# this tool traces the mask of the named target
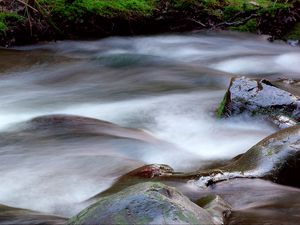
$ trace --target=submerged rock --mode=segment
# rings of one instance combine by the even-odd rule
[[[20,225],[60,225],[64,224],[68,220],[66,219],[61,217],[50,215],[48,215],[33,211],[24,209],[10,207],[5,205],[0,205],[0,225],[10,225],[8,224],[15,225],[13,224]]]
[[[187,190],[179,190],[194,201],[199,198],[203,203],[204,201],[211,198],[205,196],[212,196],[211,199],[215,196],[219,196],[227,203],[231,206],[230,214],[226,218],[225,224],[236,225],[259,225],[263,224],[278,225],[299,225],[300,205],[300,189],[281,185],[268,181],[260,179],[252,179],[242,178],[240,179],[232,179],[217,183],[204,189],[191,188]],[[186,185],[194,186],[193,182]]]
[[[193,203],[186,197],[179,192],[172,188],[160,183],[147,182],[135,185],[115,194],[101,198],[101,199],[69,220],[68,225],[72,225],[109,224],[155,224],[223,224],[221,223],[215,222],[209,212]]]
[[[275,86],[267,80],[256,80],[243,77],[233,78],[221,104],[220,105],[217,111],[217,116],[222,117],[228,117],[233,115],[237,115],[241,113],[247,113],[251,115],[262,115],[273,121],[282,128],[294,125],[300,121],[300,98],[297,96]],[[285,119],[281,119],[282,115]]]
[[[46,136],[48,137],[54,135],[58,137],[60,136],[65,138],[70,136],[71,137],[75,135],[90,136],[107,136],[123,138],[129,138],[147,142],[152,143],[157,143],[160,141],[146,132],[140,129],[128,128],[124,127],[105,121],[92,118],[77,116],[73,115],[55,114],[53,115],[49,115],[37,117],[31,120],[25,124],[25,128],[23,132],[34,132],[40,136]]]

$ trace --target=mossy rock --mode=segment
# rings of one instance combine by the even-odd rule
[[[228,117],[237,115],[242,113],[246,113],[252,116],[263,116],[281,128],[284,128],[295,125],[300,121],[300,97],[278,87],[274,85],[269,81],[265,80],[257,80],[243,77],[232,78],[232,79],[223,100],[218,108],[216,113],[217,117]]]
[[[189,199],[173,188],[172,188],[160,183],[150,182],[145,182],[131,186],[115,194],[101,198],[94,204],[84,210],[69,220],[68,225],[112,224],[171,224],[215,224],[212,219],[211,215],[204,209],[191,202]]]

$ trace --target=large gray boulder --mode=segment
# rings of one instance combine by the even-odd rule
[[[223,224],[218,220],[214,220],[211,214],[206,210],[198,206],[189,200],[189,199],[173,188],[160,183],[147,182],[131,186],[115,194],[101,198],[97,202],[81,212],[76,216],[69,220],[68,225],[81,225],[104,224],[154,224],[200,224],[204,225],[211,224]]]
[[[274,85],[270,82],[266,80],[257,80],[244,77],[240,77],[236,78],[232,78],[231,82],[222,102],[217,110],[217,117],[227,117],[237,115],[243,113],[247,113],[253,116],[261,115],[266,117],[281,128],[296,125],[300,120],[300,100],[299,96],[293,94]]]
[[[300,186],[300,178],[299,174],[300,168],[300,125],[290,127],[279,131],[267,137],[251,148],[237,160],[221,169],[231,172],[238,172],[245,176],[261,177],[266,178],[278,183]]]

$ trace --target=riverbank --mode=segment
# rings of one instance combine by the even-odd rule
[[[296,40],[300,39],[299,25],[300,11],[300,1],[278,1],[260,0],[247,2],[238,0],[217,1],[213,0],[198,1],[194,0],[166,0],[162,1],[148,0],[128,0],[98,1],[90,0],[86,1],[76,0],[2,0],[0,4],[1,11],[0,16],[0,46],[8,46],[30,44],[42,41],[48,41],[68,39],[83,39],[98,38],[115,35],[130,35],[151,34],[169,32],[180,32],[205,29],[218,30],[226,29],[270,35],[271,39]]]

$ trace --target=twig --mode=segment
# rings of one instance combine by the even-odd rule
[[[31,18],[27,5],[25,8],[25,12],[26,12],[29,24],[30,31],[31,37],[33,35],[32,28]]]
[[[192,18],[189,18],[187,19],[198,24],[204,27],[205,27],[207,26],[203,23],[199,21]]]
[[[15,0],[22,4],[26,6],[36,12],[40,12],[39,11],[27,3],[21,0]]]
[[[230,22],[223,22],[216,25],[215,27],[228,26],[237,26],[242,25],[249,21],[250,19],[255,18],[259,15],[256,14],[251,14],[251,15],[240,21]]]

